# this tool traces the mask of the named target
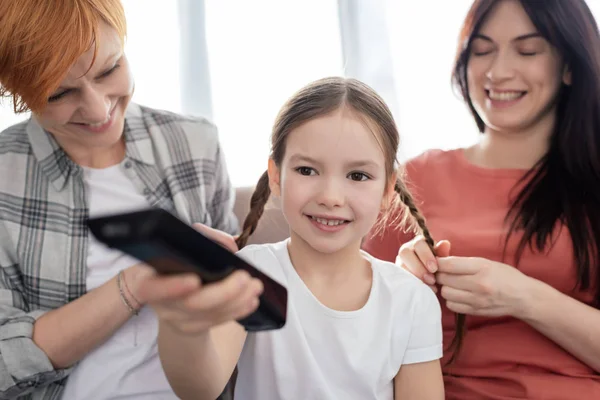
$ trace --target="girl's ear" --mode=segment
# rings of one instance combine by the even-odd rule
[[[271,191],[271,195],[279,197],[281,192],[280,179],[280,171],[278,167],[273,159],[269,158],[268,165],[269,186]]]

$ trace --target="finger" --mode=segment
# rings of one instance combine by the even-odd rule
[[[438,266],[438,271],[452,274],[465,275],[472,275],[478,272],[481,268],[482,263],[479,258],[465,257],[459,257],[451,256],[449,257],[442,257],[438,258],[437,262]]]
[[[478,286],[475,281],[475,275],[459,275],[440,272],[436,273],[436,280],[438,284],[451,287],[457,289],[473,292],[477,292]]]
[[[414,250],[417,256],[428,271],[433,274],[438,270],[438,268],[435,255],[434,254],[425,240],[424,239],[415,243]]]
[[[259,302],[259,297],[263,290],[263,285],[261,281],[257,279],[251,279],[245,290],[240,295],[221,305],[221,307],[213,309],[213,312],[218,314],[229,315],[229,319],[235,319],[246,316],[255,310]]]
[[[255,280],[259,283],[252,288],[254,289],[250,289],[248,295],[244,297],[240,303],[232,313],[232,318],[237,320],[246,317],[252,313],[258,308],[260,301],[259,297],[263,290],[262,282]]]
[[[205,236],[221,245],[226,248],[230,251],[235,253],[239,250],[235,241],[233,237],[227,233],[207,226],[207,225],[196,223],[192,225],[194,228]]]
[[[158,275],[146,277],[140,284],[138,292],[139,300],[142,304],[153,303],[166,302],[185,297],[201,286],[200,278],[194,274],[182,274],[171,276]]]
[[[413,250],[407,247],[405,247],[400,249],[398,256],[397,264],[411,273],[424,282],[429,285],[433,285],[436,281],[434,276],[429,273],[416,254]]]
[[[446,301],[446,305],[448,309],[456,313],[464,314],[469,315],[476,315],[478,314],[470,305],[461,303],[458,303],[450,301]]]
[[[238,294],[229,299],[223,299],[223,302],[216,304],[206,304],[205,299],[200,292],[195,294],[183,302],[177,303],[175,311],[174,318],[186,322],[195,320],[197,315],[199,320],[210,321],[211,326],[218,325],[229,321],[236,320],[247,316],[254,311],[255,311],[259,304],[259,296],[263,290],[263,284],[257,279],[252,279],[244,289]]]
[[[449,241],[445,240],[441,240],[436,244],[434,248],[436,256],[439,257],[446,257],[450,256],[451,245]]]
[[[471,292],[459,289],[454,288],[449,286],[441,286],[441,296],[448,301],[465,304],[472,306],[474,306],[475,300],[475,295]]]
[[[204,285],[203,290],[197,292],[186,299],[181,307],[187,311],[205,311],[222,308],[238,299],[245,294],[251,281],[250,275],[245,271],[238,270],[223,280],[221,281]]]

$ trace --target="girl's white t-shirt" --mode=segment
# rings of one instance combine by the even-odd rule
[[[238,363],[239,370],[235,390],[236,400],[321,399],[343,400],[393,399],[393,380],[403,365],[435,360],[442,357],[442,341],[441,308],[434,292],[414,276],[392,263],[381,261],[363,252],[372,265],[373,276],[371,292],[366,304],[359,310],[347,312],[333,310],[325,306],[311,293],[293,267],[288,253],[287,240],[274,244],[247,246],[237,254],[288,288],[287,323],[281,330],[249,333]]]

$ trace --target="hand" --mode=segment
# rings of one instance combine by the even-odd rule
[[[235,241],[235,237],[225,232],[212,228],[200,223],[193,224],[194,228],[205,236],[214,241],[218,243],[229,250],[234,253],[239,250],[237,245]]]
[[[173,329],[185,335],[194,335],[206,332],[211,328],[226,322],[243,318],[251,313],[258,307],[259,301],[258,296],[263,292],[263,286],[260,280],[253,278],[245,271],[237,271],[221,281],[203,285],[197,275],[163,276],[156,275],[145,279],[140,286],[139,296],[155,310],[160,321],[167,324]]]
[[[457,313],[490,317],[511,316],[522,319],[527,311],[527,296],[531,293],[530,286],[533,280],[515,268],[509,265],[480,258],[454,257],[438,258],[437,283],[441,285],[441,296],[445,299],[448,308]]]
[[[412,240],[402,245],[396,259],[396,264],[407,270],[427,284],[435,292],[437,293],[436,280],[433,274],[438,270],[436,256],[441,257],[447,257],[450,253],[450,242],[443,240],[438,242],[435,247],[435,256],[423,236],[417,236]]]

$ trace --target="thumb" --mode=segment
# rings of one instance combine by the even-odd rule
[[[445,240],[441,240],[435,245],[434,249],[437,257],[446,257],[450,256],[451,245],[449,241]]]

